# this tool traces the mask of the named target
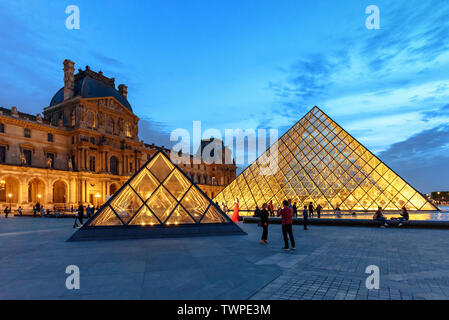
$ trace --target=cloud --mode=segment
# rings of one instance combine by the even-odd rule
[[[147,144],[154,144],[158,146],[164,146],[170,149],[174,143],[170,141],[170,133],[167,126],[164,123],[152,120],[153,119],[145,117],[140,119],[139,124],[139,137]]]
[[[101,53],[96,52],[92,52],[92,56],[97,59],[100,63],[100,65],[103,65],[112,67],[117,68],[122,68],[126,66],[123,63],[116,59],[111,57],[106,56]]]
[[[386,150],[380,153],[379,157],[389,165],[401,175],[402,175],[420,190],[428,193],[440,189],[447,189],[449,182],[449,172],[448,168],[449,160],[449,124],[444,124],[437,127],[423,131],[415,135],[404,141],[393,144]]]
[[[426,121],[430,121],[428,120],[433,119],[443,117],[449,117],[449,104],[446,105],[436,110],[427,111],[423,113],[425,122]]]

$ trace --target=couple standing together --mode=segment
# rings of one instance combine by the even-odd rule
[[[293,209],[289,206],[289,202],[285,199],[283,202],[283,208],[277,212],[277,216],[281,216],[282,222],[282,230],[284,241],[284,246],[283,250],[290,250],[289,243],[288,239],[290,239],[291,245],[292,250],[296,250],[294,238],[292,230],[292,225]],[[261,219],[260,223],[263,230],[261,241],[263,243],[268,243],[267,239],[268,235],[269,213],[267,209],[268,205],[264,203],[260,212],[260,219]]]

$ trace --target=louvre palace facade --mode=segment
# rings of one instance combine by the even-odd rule
[[[87,67],[75,74],[75,63],[67,59],[63,63],[64,77],[64,86],[53,96],[48,107],[45,107],[42,114],[32,115],[20,112],[17,107],[7,108],[0,108],[0,204],[2,208],[11,204],[14,210],[21,206],[24,210],[29,209],[38,201],[46,208],[69,208],[76,205],[80,202],[96,206],[102,204],[113,194],[149,159],[159,150],[170,151],[161,146],[147,144],[138,137],[138,119],[127,99],[127,86],[120,84],[116,90],[115,79],[106,77],[101,71],[96,72]],[[236,168],[235,164],[196,164],[190,163],[178,165],[209,197],[213,198],[236,177]],[[203,141],[202,146],[207,145],[208,141]]]

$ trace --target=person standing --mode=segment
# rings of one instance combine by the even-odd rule
[[[38,202],[40,201],[38,201],[35,206],[36,210],[37,211],[35,212],[40,214],[41,212],[41,204]]]
[[[319,203],[316,209],[318,219],[319,217],[320,219],[321,209],[322,211],[322,207]]]
[[[87,218],[90,218],[92,211],[92,207],[91,209],[90,205],[89,203],[86,209]]]
[[[239,222],[240,219],[239,214],[239,204],[238,199],[236,199],[234,207],[234,212],[232,217],[232,221],[237,222]]]
[[[303,211],[303,220],[304,230],[308,230],[308,210],[306,205],[305,204]]]
[[[262,243],[266,244],[268,243],[267,239],[268,235],[269,213],[268,209],[267,211],[268,206],[265,202],[262,206],[262,208],[260,211],[260,222],[263,229],[261,240]]]
[[[22,209],[20,205],[18,209],[19,216],[22,216]]]
[[[290,238],[291,245],[293,250],[296,250],[295,243],[292,230],[292,221],[293,211],[289,206],[288,200],[284,200],[283,203],[283,208],[278,211],[277,216],[281,216],[282,218],[282,229],[284,241],[284,246],[283,250],[290,250],[289,247],[288,238]]]
[[[294,217],[297,218],[297,207],[296,202],[295,202],[292,207],[293,211]]]
[[[4,208],[5,218],[8,218],[8,213],[9,215],[10,210],[8,206],[6,206],[5,210]]]
[[[308,212],[310,217],[313,218],[314,210],[313,203],[311,202],[309,203]]]

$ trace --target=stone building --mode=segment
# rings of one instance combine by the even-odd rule
[[[115,79],[104,76],[102,72],[94,72],[88,66],[74,74],[74,61],[64,60],[64,85],[52,98],[49,106],[44,108],[43,115],[32,115],[20,112],[14,106],[10,109],[0,108],[0,204],[3,208],[11,203],[13,208],[20,206],[25,209],[31,208],[38,201],[46,207],[69,208],[79,202],[86,204],[100,205],[139,169],[157,150],[166,148],[144,143],[138,139],[138,119],[127,99],[127,85],[121,84],[115,89]],[[232,164],[207,164],[203,162],[196,164],[190,161],[186,164],[179,164],[192,180],[198,184],[206,194],[212,198],[236,177],[236,166]]]

